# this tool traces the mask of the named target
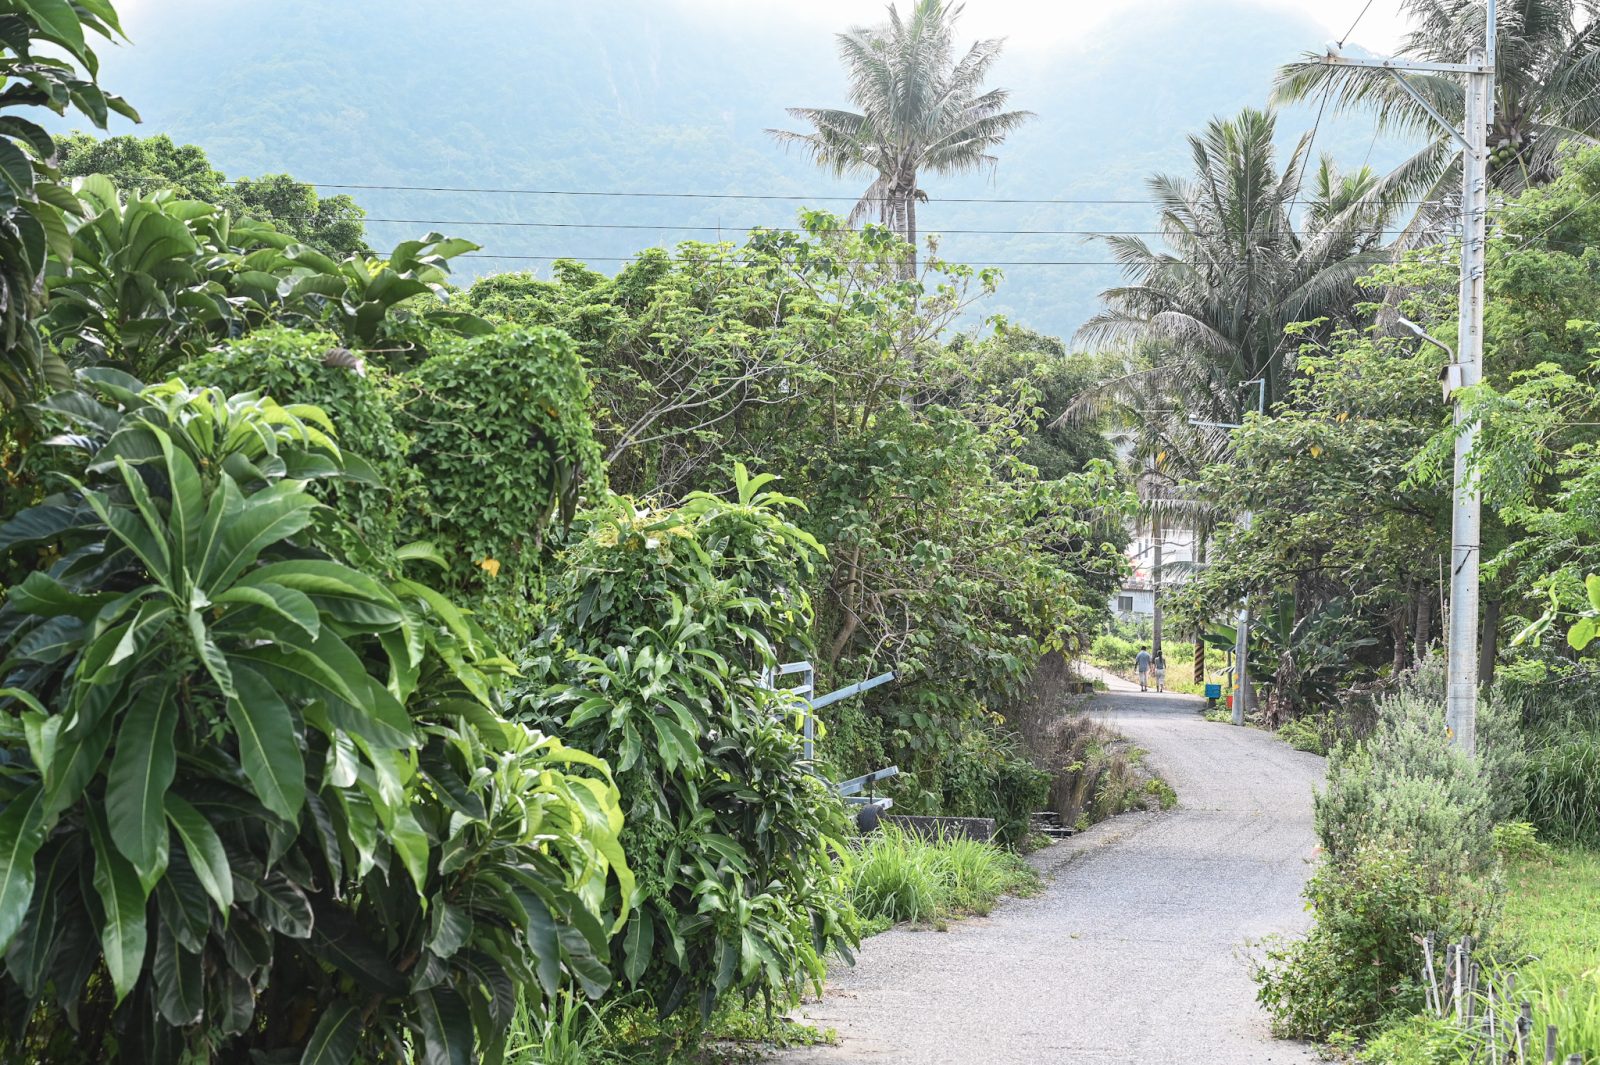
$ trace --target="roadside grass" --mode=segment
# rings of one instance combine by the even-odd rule
[[[1509,872],[1507,901],[1499,934],[1515,960],[1518,997],[1532,1001],[1537,1029],[1542,1032],[1545,1025],[1556,1025],[1560,1031],[1560,1061],[1575,1053],[1585,1054],[1585,1062],[1600,1061],[1600,851],[1581,849],[1555,849],[1545,859],[1533,858],[1515,864]]]
[[[988,914],[1001,896],[1033,894],[1040,889],[1040,878],[1020,856],[992,845],[952,834],[929,840],[887,824],[863,840],[850,865],[853,903],[869,934],[905,921],[935,923],[962,916]]]
[[[524,1005],[519,1006],[510,1031],[505,1059],[506,1065],[727,1065],[760,1061],[774,1049],[830,1043],[836,1038],[832,1030],[821,1030],[765,1008],[759,1001],[720,1004],[703,1032],[691,1020],[692,1006],[674,1018],[661,1019],[652,1009],[626,998],[593,1005],[569,993],[562,994],[542,1019]]]
[[[1532,1002],[1535,1036],[1541,1061],[1544,1028],[1551,1024],[1559,1028],[1558,1061],[1578,1053],[1586,1063],[1600,1062],[1600,850],[1529,847],[1507,856],[1507,892],[1502,918],[1486,956],[1498,955],[1500,971],[1517,973],[1516,999]],[[1355,1060],[1372,1065],[1457,1065],[1483,1057],[1481,1049],[1449,1023],[1423,1016],[1397,1018],[1359,1052]],[[1515,1004],[1500,1013],[1502,1023],[1515,1023]]]

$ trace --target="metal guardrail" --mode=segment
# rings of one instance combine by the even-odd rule
[[[764,674],[764,681],[769,687],[799,695],[806,703],[802,725],[802,758],[809,764],[815,759],[815,711],[844,699],[859,695],[894,680],[896,675],[892,670],[819,696],[815,692],[815,668],[809,661],[782,664]],[[838,794],[852,804],[888,809],[892,804],[892,799],[872,797],[872,786],[877,781],[896,776],[900,773],[896,766],[890,766],[835,785]],[[778,689],[779,678],[796,676],[804,678],[799,684]]]

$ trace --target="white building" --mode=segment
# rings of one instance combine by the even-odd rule
[[[1154,616],[1154,593],[1152,575],[1156,542],[1149,528],[1145,526],[1130,540],[1127,550],[1131,571],[1109,605],[1114,614],[1123,619]],[[1163,528],[1160,543],[1162,551],[1163,583],[1167,588],[1182,582],[1186,575],[1187,565],[1195,560],[1196,537],[1193,530],[1181,528]]]

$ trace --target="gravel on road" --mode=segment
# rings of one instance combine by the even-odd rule
[[[856,966],[832,972],[824,999],[803,1009],[806,1021],[838,1032],[838,1045],[784,1051],[776,1060],[794,1065],[891,1065],[944,1062],[980,1065],[1080,1062],[1098,1065],[1308,1065],[1318,1059],[1308,1046],[1270,1039],[1249,975],[1248,947],[1266,935],[1301,931],[1308,921],[1300,894],[1315,847],[1311,821],[1312,791],[1323,775],[1323,759],[1294,750],[1265,732],[1204,721],[1196,697],[1140,693],[1119,681],[1086,708],[1148,752],[1148,761],[1175,787],[1180,803],[1165,814],[1124,814],[1032,856],[1047,881],[1042,895],[1003,902],[990,917],[953,922],[945,932],[898,927],[864,942]]]

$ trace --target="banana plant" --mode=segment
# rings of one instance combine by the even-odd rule
[[[83,370],[84,390],[60,394],[44,405],[73,428],[53,442],[80,456],[64,490],[0,526],[0,552],[34,551],[40,562],[0,606],[0,1014],[15,1019],[0,1048],[61,1062],[98,1061],[108,1045],[141,1046],[145,1061],[237,1061],[257,1054],[324,1065],[419,1050],[426,1061],[496,1060],[516,1007],[575,984],[595,996],[607,987],[609,937],[622,927],[634,883],[621,853],[618,792],[603,761],[501,717],[494,689],[507,664],[487,651],[469,618],[419,580],[378,578],[336,561],[317,544],[321,508],[307,483],[341,475],[347,462],[322,410],[173,383],[146,388],[117,370]]]

